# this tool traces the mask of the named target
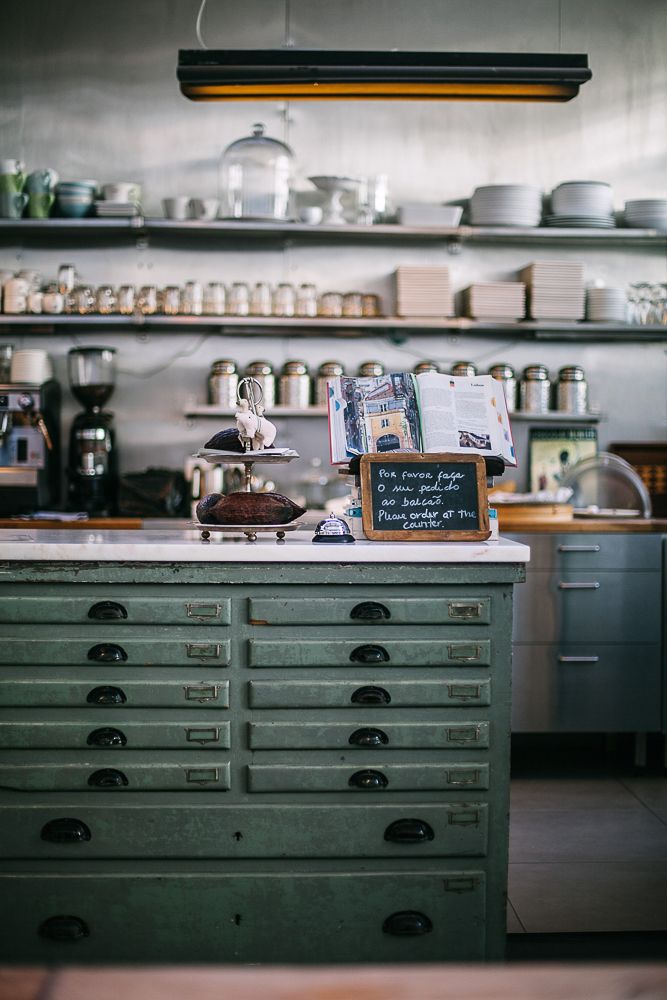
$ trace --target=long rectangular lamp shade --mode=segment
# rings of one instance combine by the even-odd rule
[[[273,50],[180,50],[177,75],[182,93],[193,101],[233,100],[370,99],[449,99],[453,100],[568,101],[577,95],[580,86],[591,78],[587,55],[354,51],[281,49]]]

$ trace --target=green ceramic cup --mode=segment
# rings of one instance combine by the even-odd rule
[[[27,211],[28,217],[38,219],[48,217],[52,206],[55,200],[55,195],[48,193],[33,193],[28,196]]]
[[[20,219],[22,215],[28,199],[27,195],[23,193],[5,192],[0,191],[0,218]]]
[[[22,191],[25,179],[23,174],[19,172],[17,173],[6,173],[0,174],[0,194],[17,194]]]

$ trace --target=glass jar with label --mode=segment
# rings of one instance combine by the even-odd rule
[[[497,363],[489,368],[489,374],[495,379],[501,383],[503,387],[508,413],[516,412],[518,404],[518,383],[514,369],[509,364],[503,363]]]
[[[224,284],[220,282],[209,282],[206,286],[203,293],[203,313],[207,315],[213,315],[220,316],[225,314],[226,304],[226,292]]]
[[[261,405],[267,410],[275,406],[276,398],[276,379],[271,364],[264,360],[256,360],[249,363],[245,370],[245,376],[250,377],[259,383],[261,389],[262,395]]]
[[[296,297],[296,315],[299,317],[317,317],[317,293],[315,285],[308,283],[304,283],[299,286]]]
[[[249,314],[253,316],[270,316],[272,312],[272,296],[269,284],[265,282],[257,282],[254,286],[250,298]]]
[[[477,368],[474,363],[467,361],[458,361],[453,363],[450,369],[450,374],[457,376],[472,377],[478,374]]]
[[[247,283],[241,282],[234,282],[231,287],[228,298],[227,309],[228,314],[238,316],[248,316],[249,312],[249,289]]]
[[[362,318],[363,314],[362,301],[362,294],[359,292],[348,292],[343,297],[343,316],[347,318]]]
[[[360,377],[378,377],[384,375],[385,371],[384,366],[380,361],[367,361],[360,364],[357,375]]]
[[[118,290],[118,310],[121,315],[133,315],[135,307],[135,288],[131,285],[121,285]]]
[[[341,293],[332,291],[321,294],[318,307],[318,315],[324,318],[341,318],[343,307],[343,297]]]
[[[547,413],[549,408],[551,384],[546,366],[537,364],[528,366],[524,369],[520,389],[520,408],[522,412],[537,413]]]
[[[201,315],[203,311],[203,287],[200,281],[187,281],[181,293],[181,297],[180,310],[182,314],[189,315]]]
[[[178,315],[180,310],[180,290],[178,286],[167,286],[163,289],[162,296],[162,307],[165,315]]]
[[[274,316],[281,317],[293,317],[295,312],[295,294],[294,287],[289,283],[281,283],[274,289],[272,300],[272,312]]]
[[[106,285],[102,285],[97,288],[96,295],[96,308],[97,312],[103,315],[111,314],[116,310],[117,300],[115,292],[112,286]]]
[[[414,374],[420,374],[430,372],[439,372],[438,366],[435,362],[427,360],[423,360],[417,364],[413,370]]]
[[[336,361],[326,361],[319,366],[315,383],[314,400],[314,405],[321,407],[326,407],[328,403],[328,394],[327,383],[334,378],[344,375],[344,369],[342,364]]]
[[[310,404],[310,377],[306,363],[299,360],[290,360],[284,364],[280,378],[279,400],[281,405],[299,409],[307,409]]]
[[[209,403],[228,409],[234,410],[237,405],[238,374],[235,362],[230,359],[219,359],[212,363],[208,381],[208,399]]]
[[[559,379],[557,385],[557,410],[577,414],[586,414],[588,410],[588,387],[583,368],[576,365],[562,367],[559,372]]]

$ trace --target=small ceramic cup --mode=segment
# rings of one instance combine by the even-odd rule
[[[25,181],[24,189],[29,195],[38,194],[49,194],[55,187],[58,181],[58,175],[55,170],[48,168],[44,168],[30,173]]]
[[[37,219],[48,217],[55,200],[55,196],[49,192],[42,192],[28,194],[27,213],[28,217]]]
[[[28,195],[23,193],[2,191],[0,189],[0,218],[20,219],[22,215],[28,200]]]
[[[189,200],[188,196],[177,196],[164,199],[162,203],[164,212],[166,217],[177,220],[184,220],[188,218]]]
[[[138,203],[141,198],[141,188],[136,182],[116,182],[106,184],[102,186],[102,195],[105,200],[115,202],[133,202]]]
[[[200,198],[194,198],[190,200],[189,207],[191,217],[203,221],[211,221],[217,218],[219,206],[219,201],[214,198],[198,199]]]

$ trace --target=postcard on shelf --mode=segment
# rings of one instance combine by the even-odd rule
[[[556,491],[572,467],[583,459],[595,456],[598,450],[596,429],[592,427],[572,427],[554,428],[532,428],[530,432],[529,459],[529,479],[531,492]]]
[[[508,466],[517,466],[516,456],[502,384],[488,375],[467,377],[428,372],[415,375],[408,371],[373,377],[338,377],[328,382],[328,408],[331,461],[333,465],[344,464],[357,455],[405,449],[428,453],[474,454],[502,458]]]

